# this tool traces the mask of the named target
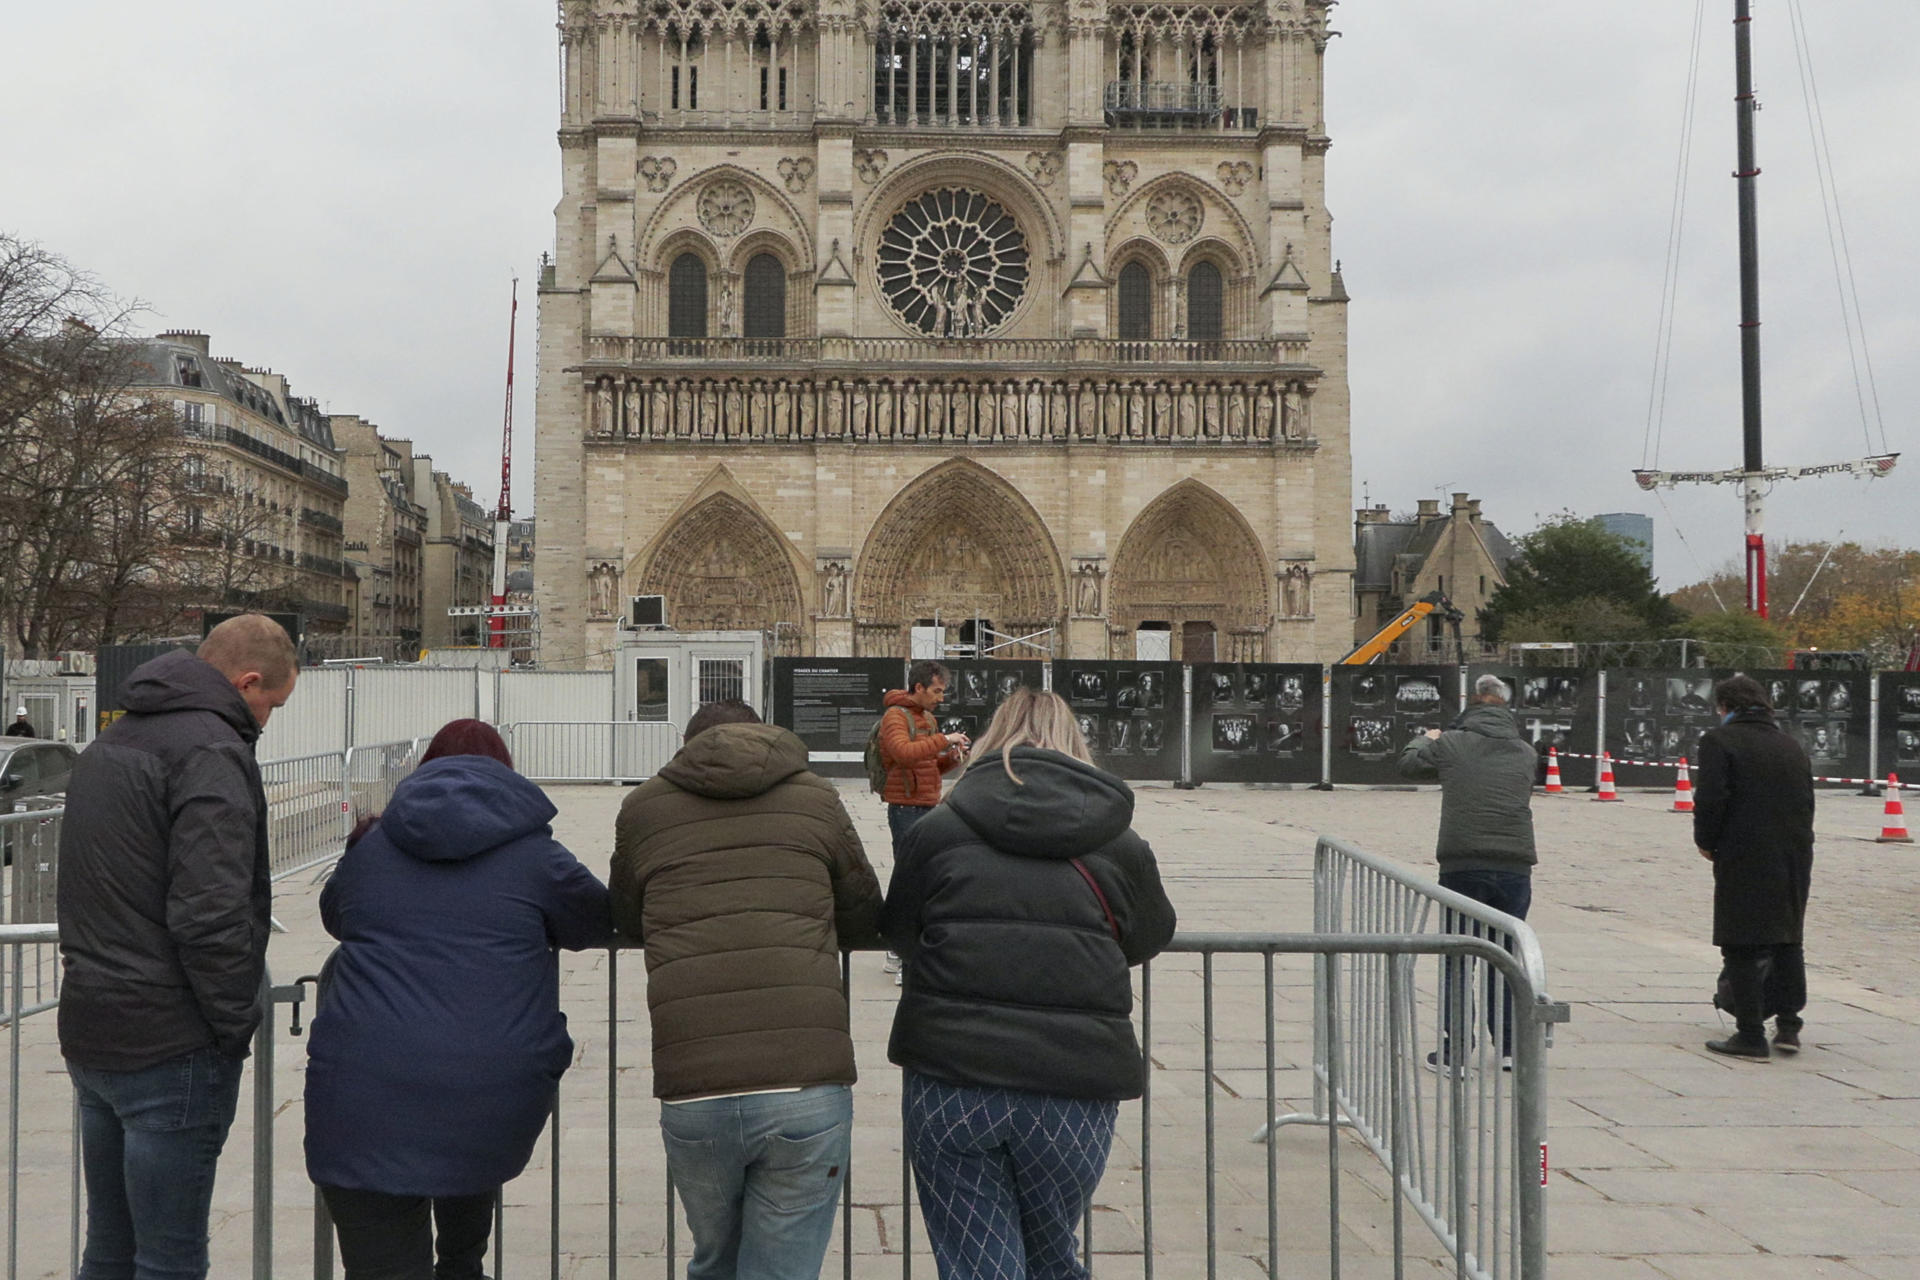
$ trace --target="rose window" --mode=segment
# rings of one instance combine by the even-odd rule
[[[708,184],[701,193],[698,204],[698,215],[703,226],[717,237],[730,238],[746,230],[754,219],[755,203],[751,190],[737,180],[721,179]]]
[[[878,275],[883,295],[894,312],[917,331],[936,337],[979,337],[1003,325],[1025,294],[1029,275],[1029,254],[1023,233],[1002,207],[982,194],[957,188],[944,188],[924,193],[893,216],[882,235],[878,253]]]
[[[1204,208],[1199,199],[1190,192],[1178,189],[1157,193],[1149,203],[1146,218],[1149,227],[1155,234],[1168,243],[1182,243],[1192,238],[1199,230],[1204,218]]]

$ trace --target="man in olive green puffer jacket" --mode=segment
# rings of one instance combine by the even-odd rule
[[[735,701],[704,705],[689,722],[684,746],[671,762],[626,797],[618,817],[610,880],[614,919],[621,932],[645,945],[655,1084],[669,1169],[696,1240],[690,1273],[816,1278],[830,1238],[848,1161],[855,1065],[840,967],[840,949],[875,942],[882,891],[834,785],[809,772],[806,746],[789,730],[762,723],[749,706]]]
[[[1537,859],[1531,810],[1532,791],[1537,759],[1535,748],[1520,736],[1505,682],[1485,674],[1476,681],[1474,696],[1466,711],[1448,731],[1431,730],[1407,745],[1399,759],[1400,774],[1416,781],[1439,780],[1442,790],[1442,811],[1436,849],[1440,885],[1523,921],[1531,904],[1531,873]],[[1509,992],[1497,1018],[1490,999],[1487,1020],[1509,1066],[1512,1052],[1512,1004]],[[1450,961],[1442,1001],[1447,1010],[1458,1008],[1454,966]],[[1438,1052],[1428,1055],[1428,1065],[1438,1068],[1449,1060],[1446,1035]],[[1460,931],[1478,932],[1469,925]]]

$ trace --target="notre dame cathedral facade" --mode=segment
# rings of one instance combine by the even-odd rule
[[[1345,305],[1324,199],[1323,74],[1329,0],[1121,3],[1104,0],[562,0],[559,16],[564,81],[556,255],[540,280],[537,490],[542,656],[559,665],[608,651],[627,596],[660,593],[676,629],[760,629],[783,654],[903,656],[916,623],[1033,637],[1059,657],[1135,657],[1137,632],[1162,630],[1176,660],[1327,660],[1350,647],[1352,561]]]

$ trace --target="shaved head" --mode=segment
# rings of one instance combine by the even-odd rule
[[[213,628],[198,647],[196,655],[233,681],[249,673],[257,673],[264,687],[278,690],[291,683],[297,667],[297,657],[292,639],[282,625],[263,614],[247,613],[228,619]]]

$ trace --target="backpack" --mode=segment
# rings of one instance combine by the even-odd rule
[[[881,749],[880,732],[887,711],[883,711],[881,717],[877,718],[867,740],[864,755],[864,764],[871,792],[883,796],[886,786],[888,767]],[[917,722],[912,714],[903,707],[886,710],[901,710],[906,716],[909,742],[916,737]]]

